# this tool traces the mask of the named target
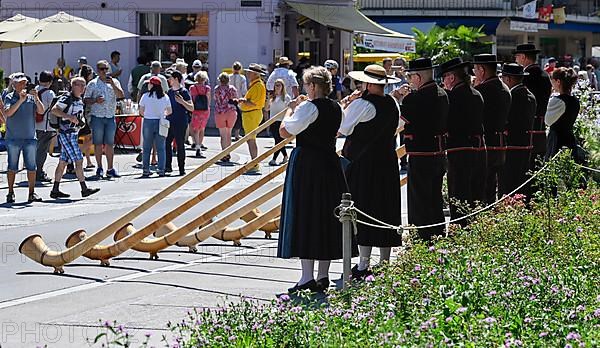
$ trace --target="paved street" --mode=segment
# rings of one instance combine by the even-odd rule
[[[51,347],[87,347],[86,338],[94,338],[101,330],[98,320],[115,320],[124,325],[141,340],[147,331],[153,334],[151,342],[157,346],[163,346],[160,341],[163,334],[168,335],[167,322],[180,320],[190,308],[217,307],[239,299],[239,295],[259,301],[270,301],[293,285],[299,276],[299,261],[276,259],[277,239],[264,239],[264,232],[256,232],[239,247],[212,238],[200,244],[197,253],[188,253],[186,248],[171,247],[161,252],[159,260],[149,260],[147,254],[129,251],[111,260],[111,267],[101,267],[98,262],[81,257],[65,267],[65,275],[55,275],[49,267],[42,266],[19,254],[18,247],[22,240],[32,234],[41,234],[52,250],[63,250],[66,237],[81,228],[92,234],[140,204],[179,177],[141,179],[134,153],[117,155],[116,161],[123,178],[88,182],[90,187],[100,187],[102,191],[91,197],[81,200],[77,181],[66,182],[60,187],[73,198],[58,202],[49,198],[50,184],[36,189],[45,202],[30,205],[22,203],[26,198],[27,188],[16,189],[17,203],[12,206],[0,205],[2,243],[0,253],[0,297],[1,347],[31,347],[47,345]],[[173,208],[238,168],[215,165],[133,222],[139,228]],[[175,220],[175,225],[180,226],[255,181],[260,176],[242,176]],[[245,144],[233,154],[232,161],[245,164],[249,159]],[[218,138],[210,137],[205,140],[209,156],[219,153]],[[259,149],[264,150],[271,146],[273,140],[259,137]],[[188,173],[203,160],[187,157]],[[221,216],[259,196],[255,194],[239,202]],[[284,179],[280,176],[259,191],[266,192]],[[6,176],[2,174],[0,182],[2,201],[6,192]],[[264,211],[280,202],[279,196],[260,207]],[[52,174],[57,158],[49,158],[47,172]],[[341,262],[332,265],[333,278],[340,274]],[[6,152],[0,154],[0,164],[6,165]],[[262,166],[264,174],[273,168],[266,165],[268,159]],[[24,173],[16,181],[25,181]],[[102,243],[110,244],[112,237]]]

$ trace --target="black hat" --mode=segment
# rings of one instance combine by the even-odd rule
[[[532,53],[536,54],[541,52],[541,50],[537,49],[536,48],[535,44],[531,44],[527,43],[529,44],[523,44],[517,45],[515,50],[513,50],[513,54],[522,53]]]
[[[520,65],[515,63],[507,63],[503,65],[501,73],[504,75],[517,76],[525,76],[530,74],[528,72],[524,72],[524,68]]]
[[[406,70],[407,72],[425,70],[429,70],[434,68],[437,66],[433,66],[430,58],[419,58],[408,62],[410,66]]]
[[[252,63],[251,63],[246,70],[249,71],[251,71],[258,74],[262,76],[265,76],[267,72],[265,70],[260,64]]]
[[[497,56],[494,54],[481,54],[477,55],[474,55],[473,58],[472,64],[492,64],[496,65],[497,64],[502,64],[503,62],[497,60]]]
[[[459,56],[458,58],[454,58],[449,61],[446,62],[441,64],[440,65],[441,74],[445,74],[445,73],[456,69],[463,68],[471,64],[469,63],[471,62],[464,62]]]

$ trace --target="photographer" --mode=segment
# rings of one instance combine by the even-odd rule
[[[55,97],[55,93],[51,90],[52,78],[52,73],[48,71],[42,71],[39,76],[39,84],[36,88],[39,97],[44,107],[44,113],[36,115],[36,134],[38,142],[37,141],[36,164],[36,181],[43,182],[52,182],[43,169],[47,157],[49,148],[52,139],[57,135],[53,128],[49,126],[48,117],[49,109]]]
[[[54,186],[50,194],[50,198],[67,198],[71,196],[59,190],[60,181],[68,162],[75,163],[75,169],[77,177],[81,186],[81,194],[83,198],[98,192],[100,189],[96,188],[92,189],[86,186],[82,163],[83,163],[83,155],[79,147],[78,140],[78,131],[85,126],[84,110],[85,106],[81,98],[86,85],[85,79],[81,77],[76,77],[71,80],[71,91],[68,95],[63,95],[57,102],[51,112],[55,115],[61,118],[58,139],[61,146],[61,152],[59,162],[55,172]]]
[[[97,70],[98,76],[89,82],[85,91],[84,103],[90,106],[92,137],[97,165],[96,175],[100,178],[104,176],[104,171],[102,165],[103,144],[107,160],[108,169],[106,173],[107,177],[112,177],[116,178],[120,177],[113,166],[114,152],[113,148],[116,130],[115,115],[117,98],[123,98],[124,94],[119,81],[113,78],[108,73],[110,68],[109,63],[105,60],[97,61]]]
[[[24,164],[27,170],[27,174],[29,191],[28,202],[38,202],[42,200],[34,191],[36,175],[36,160],[37,140],[35,126],[35,113],[44,113],[44,107],[38,96],[38,94],[33,85],[28,85],[26,76],[22,73],[17,73],[12,75],[12,83],[14,90],[6,95],[4,99],[4,115],[6,119],[6,142],[8,154],[8,186],[7,203],[15,203],[14,184],[18,169],[19,158],[22,151],[23,154]]]

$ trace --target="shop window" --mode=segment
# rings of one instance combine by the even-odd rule
[[[170,58],[171,52],[175,52],[178,58],[184,58],[189,65],[190,70],[191,68],[191,63],[198,58],[205,65],[208,61],[208,50],[209,46],[208,41],[204,40],[199,41],[189,40],[164,40],[142,39],[140,42],[140,53],[152,59],[158,59],[163,63],[163,67],[167,67],[171,63]]]
[[[208,36],[208,31],[209,13],[183,14],[144,13],[139,13],[139,36]]]

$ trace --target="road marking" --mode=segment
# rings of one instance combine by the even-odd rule
[[[266,243],[251,249],[244,248],[243,250],[237,250],[226,253],[219,256],[213,256],[208,258],[204,258],[188,262],[184,264],[179,264],[167,266],[146,272],[138,272],[100,282],[95,282],[76,286],[64,289],[55,290],[45,293],[33,295],[17,299],[0,302],[0,309],[26,304],[37,301],[86,290],[93,289],[110,284],[130,280],[136,279],[166,271],[175,270],[199,264],[221,260],[233,256],[240,256],[252,253],[258,252],[269,247],[277,244],[277,241],[270,243]]]

